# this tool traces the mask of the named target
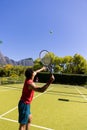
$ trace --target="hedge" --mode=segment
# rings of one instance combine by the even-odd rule
[[[55,79],[54,83],[65,84],[78,85],[83,85],[87,84],[87,75],[77,74],[56,74],[55,72],[54,77],[55,75]],[[38,73],[37,76],[39,80],[39,82],[47,82],[49,79],[50,74],[48,73]]]
[[[55,73],[54,75],[55,79],[53,83],[58,84],[56,83],[60,84],[64,84],[79,85],[86,85],[87,83],[87,75],[77,74],[59,74]],[[20,80],[16,79],[12,78],[14,79],[10,79],[10,77],[6,78],[7,77],[2,77],[4,78],[0,78],[0,84],[6,84],[19,83],[23,83],[24,81],[24,79],[20,79],[22,80],[18,79]],[[37,77],[38,77],[38,82],[40,82],[44,83],[48,81],[50,77],[50,74],[48,73],[38,73],[35,78],[35,82]]]

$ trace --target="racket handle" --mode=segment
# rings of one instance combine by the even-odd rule
[[[52,65],[48,67],[48,71],[52,74],[54,73],[54,69]]]
[[[55,73],[54,72],[54,69],[52,67],[51,69],[51,74]]]

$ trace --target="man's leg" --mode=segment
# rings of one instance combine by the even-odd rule
[[[26,130],[26,124],[20,124],[19,126],[19,130]]]
[[[29,115],[28,124],[26,126],[26,130],[30,130],[30,126],[32,119],[32,114]]]

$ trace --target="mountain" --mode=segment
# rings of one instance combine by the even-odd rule
[[[12,64],[12,65],[16,66],[16,65],[29,66],[33,66],[33,59],[32,58],[28,58],[17,61],[14,60],[9,58],[10,57],[4,56],[0,51],[0,65]]]

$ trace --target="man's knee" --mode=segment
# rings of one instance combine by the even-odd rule
[[[32,115],[30,114],[29,116],[28,123],[31,123],[32,119]]]

